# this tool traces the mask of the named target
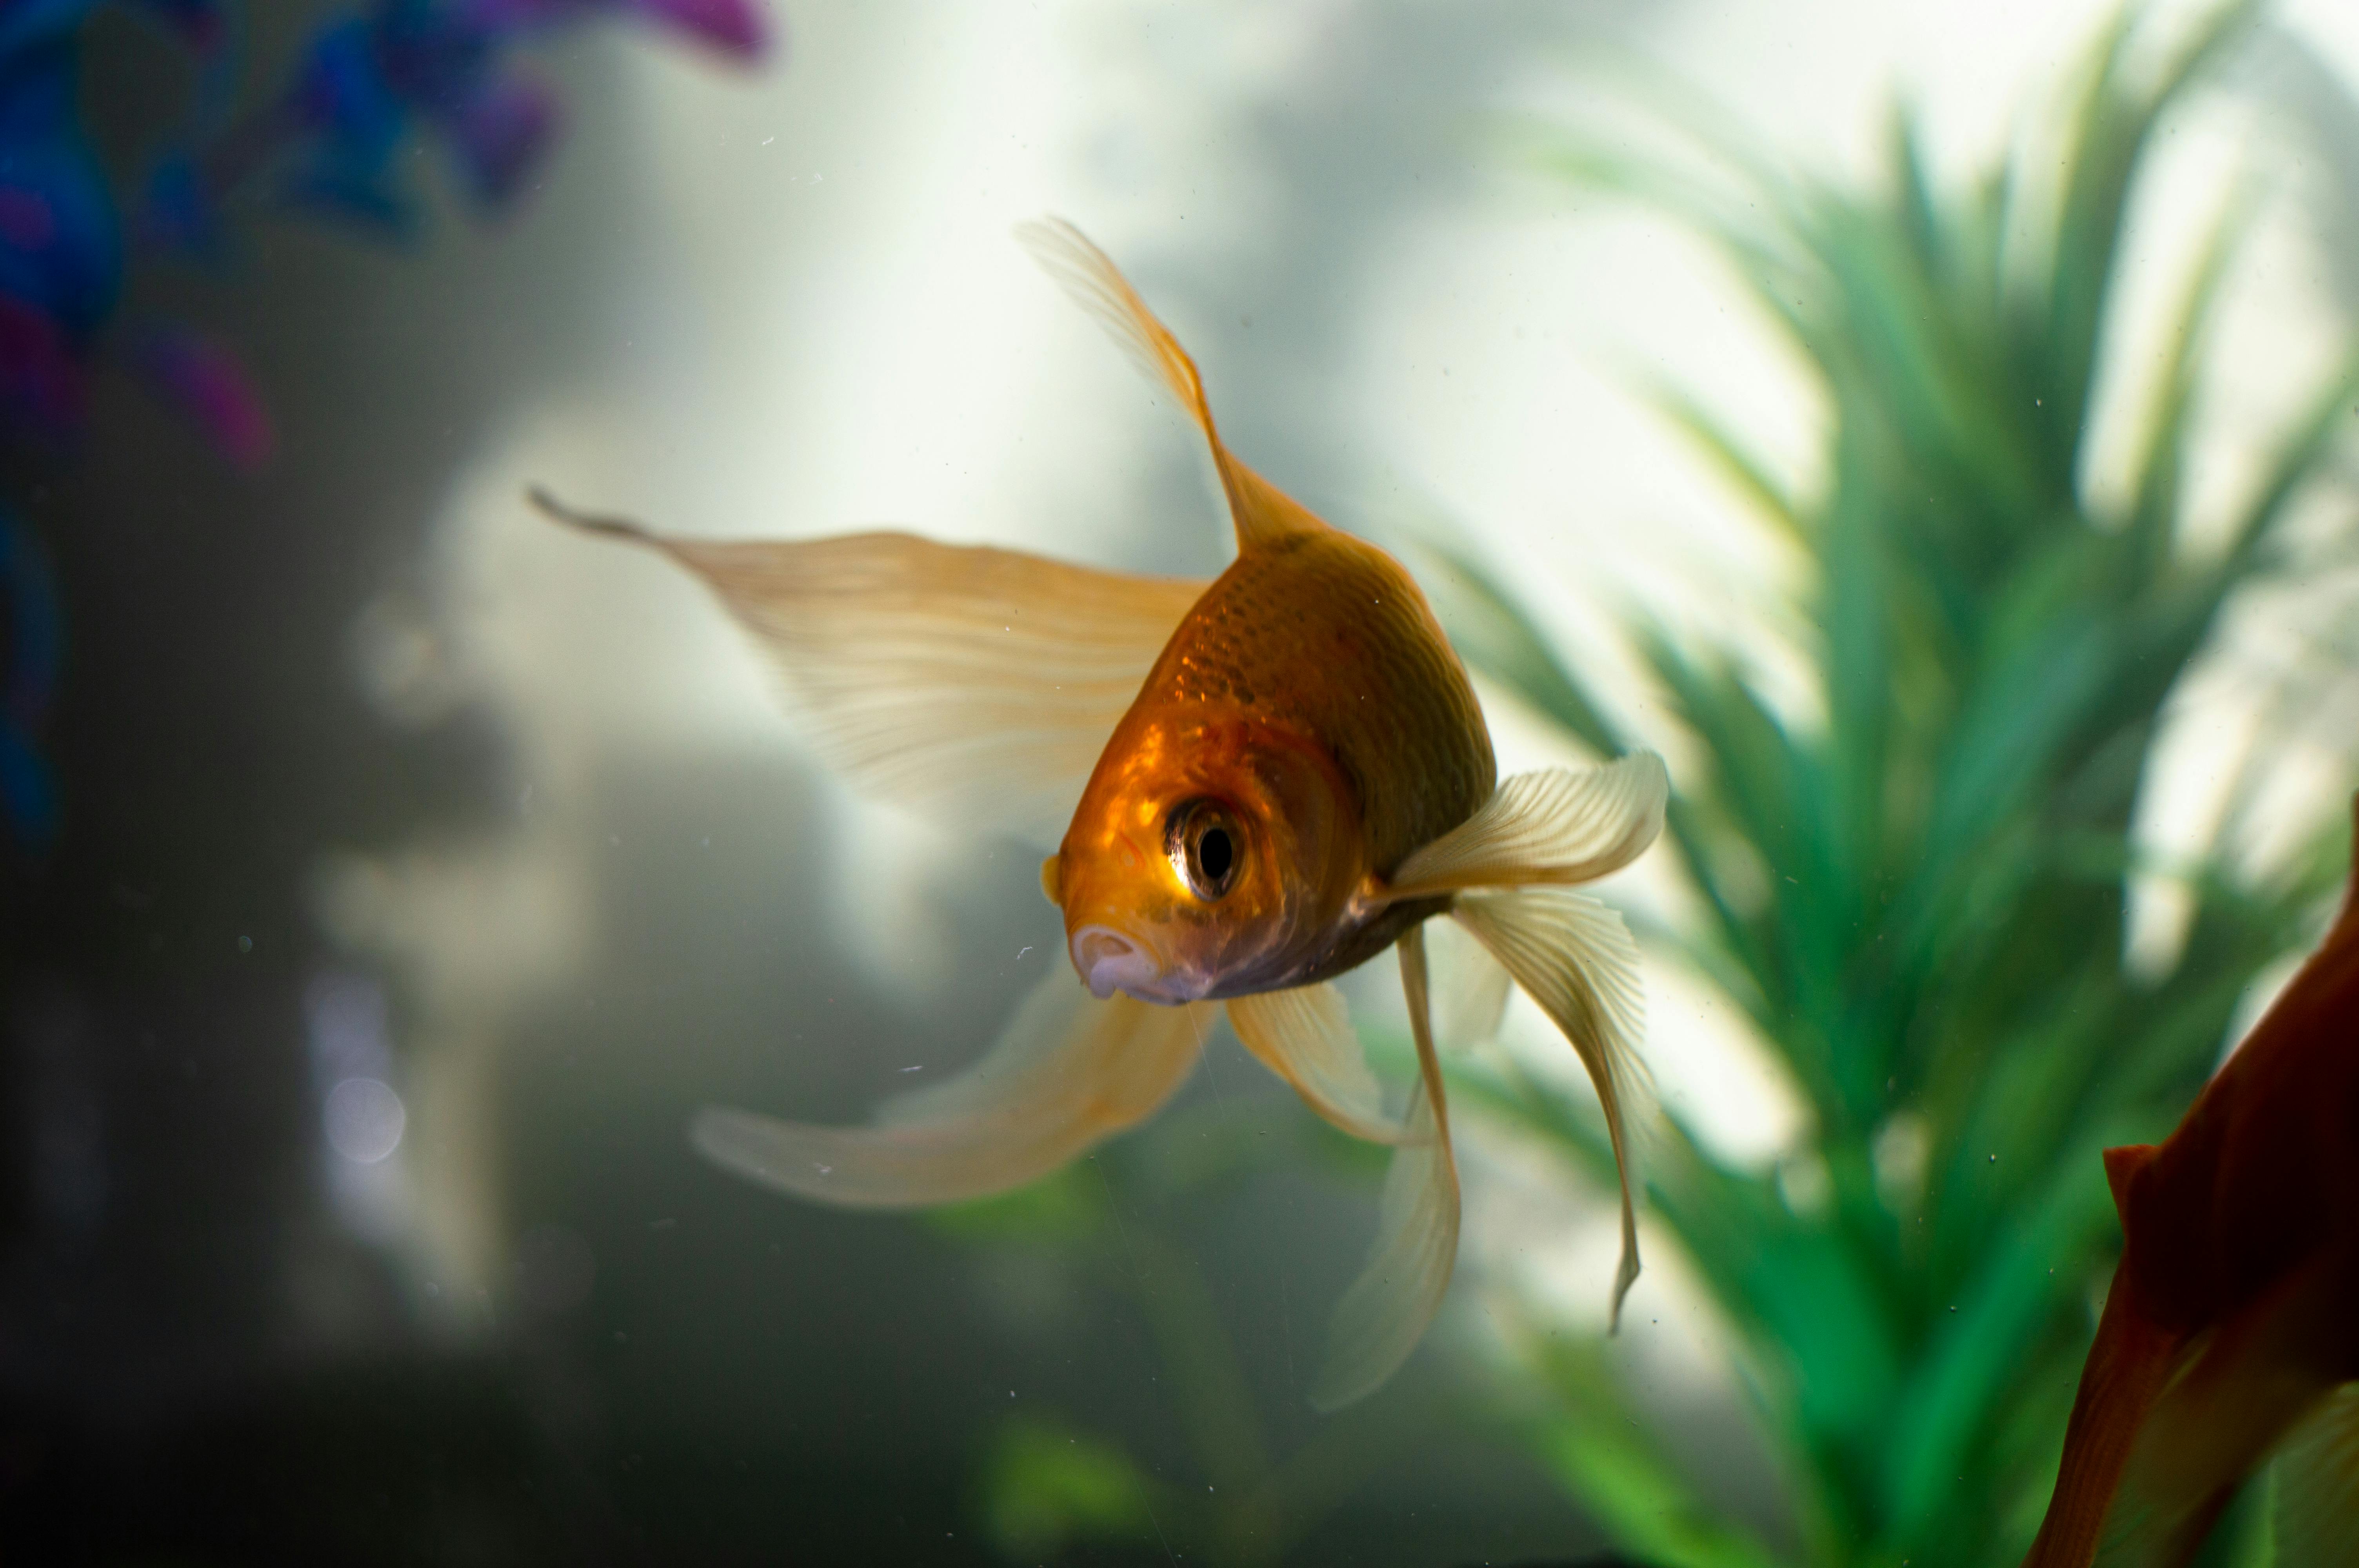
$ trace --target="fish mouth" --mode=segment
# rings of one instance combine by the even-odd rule
[[[1189,999],[1163,994],[1164,968],[1143,944],[1108,925],[1093,924],[1076,930],[1070,942],[1074,966],[1095,998],[1107,1000],[1119,991],[1143,1001],[1169,1004]]]

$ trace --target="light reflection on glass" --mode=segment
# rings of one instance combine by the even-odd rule
[[[314,1089],[319,1098],[323,1150],[322,1173],[332,1211],[351,1235],[379,1245],[389,1244],[411,1229],[416,1198],[406,1162],[398,1157],[408,1120],[389,1039],[386,1000],[380,984],[367,977],[331,973],[316,978],[306,990],[307,1042]]]
[[[389,1086],[375,1078],[355,1077],[339,1081],[326,1098],[323,1120],[331,1149],[348,1161],[371,1165],[390,1157],[399,1146],[407,1117],[401,1098]]]

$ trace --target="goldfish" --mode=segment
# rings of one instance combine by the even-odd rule
[[[2070,1413],[2060,1476],[2025,1568],[2183,1564],[2191,1558],[2249,1472],[2277,1453],[2277,1561],[2300,1565],[2359,1563],[2359,840],[2351,881],[2329,935],[2162,1143],[2107,1149],[2104,1164],[2126,1239]]]
[[[1460,1191],[1434,1029],[1425,923],[1451,916],[1476,937],[1473,1035],[1495,1030],[1512,979],[1565,1033],[1596,1087],[1618,1165],[1622,1253],[1612,1294],[1614,1319],[1638,1269],[1629,1126],[1644,1094],[1643,1000],[1635,943],[1614,909],[1572,889],[1629,865],[1660,833],[1669,785],[1661,759],[1641,751],[1595,768],[1546,770],[1500,780],[1485,719],[1463,666],[1413,579],[1388,553],[1319,518],[1233,454],[1219,434],[1195,363],[1105,255],[1068,222],[1047,219],[1016,231],[1038,262],[1190,417],[1208,449],[1236,538],[1235,560],[1212,582],[1125,575],[988,546],[952,546],[891,531],[773,543],[689,539],[570,510],[537,490],[534,503],[561,523],[656,550],[702,580],[760,648],[821,756],[873,793],[977,828],[1043,835],[1042,891],[1062,913],[1071,972],[1051,972],[1023,1001],[995,1044],[961,1077],[886,1101],[871,1128],[822,1128],[719,1107],[697,1116],[691,1141],[721,1166],[789,1195],[834,1205],[897,1208],[971,1199],[1028,1183],[1152,1114],[1190,1075],[1215,1015],[1318,1114],[1353,1136],[1394,1146],[1367,1264],[1339,1302],[1310,1402],[1330,1411],[1370,1394],[1408,1357],[1442,1301],[1458,1247]],[[1419,1066],[1403,1111],[1391,1113],[1333,981],[1390,948],[1397,956]]]

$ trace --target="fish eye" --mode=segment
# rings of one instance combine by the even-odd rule
[[[1200,798],[1182,803],[1172,810],[1166,824],[1166,850],[1185,884],[1199,898],[1209,903],[1221,898],[1233,884],[1241,860],[1241,834],[1230,813],[1216,801]]]

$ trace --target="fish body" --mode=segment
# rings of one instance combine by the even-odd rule
[[[1660,833],[1669,778],[1652,753],[1499,780],[1486,726],[1464,670],[1409,574],[1380,548],[1333,528],[1239,460],[1220,438],[1194,363],[1104,255],[1071,226],[1050,221],[1018,231],[1037,258],[1194,420],[1207,445],[1236,532],[1238,558],[1210,584],[1148,579],[890,533],[775,543],[679,539],[533,498],[555,520],[658,550],[701,578],[755,639],[823,757],[876,792],[972,827],[1029,834],[1062,821],[1041,885],[1063,914],[1072,972],[1044,978],[990,1050],[961,1076],[886,1102],[870,1128],[821,1128],[722,1108],[700,1113],[690,1137],[703,1153],[739,1174],[804,1198],[852,1206],[904,1207],[972,1198],[1027,1183],[1152,1113],[1188,1076],[1215,1012],[1319,1114],[1353,1135],[1396,1145],[1369,1261],[1339,1304],[1311,1402],[1334,1409],[1376,1389],[1412,1350],[1443,1296],[1456,1251],[1459,1196],[1421,930],[1430,918],[1457,918],[1480,944],[1470,1035],[1494,1029],[1512,979],[1562,1029],[1596,1086],[1622,1176],[1623,1258],[1612,1290],[1615,1314],[1639,1267],[1626,1122],[1646,1085],[1636,1052],[1644,1020],[1635,947],[1618,914],[1572,889],[1627,865]],[[1333,978],[1391,948],[1397,955],[1419,1073],[1397,1111],[1368,1068]]]
[[[2126,1240],[2071,1413],[2058,1484],[2026,1568],[2166,1568],[2190,1560],[2249,1472],[2279,1452],[2280,1562],[2359,1563],[2359,860],[2351,890],[2329,935],[2163,1142],[2108,1149],[2104,1161]],[[2312,1541],[2323,1554],[2285,1554],[2287,1541]]]
[[[1388,902],[1384,881],[1413,852],[1464,823],[1494,792],[1497,774],[1487,730],[1466,675],[1414,581],[1380,548],[1323,526],[1245,549],[1184,617],[1095,767],[1056,860],[1055,881],[1077,969],[1094,993],[1171,1003],[1272,991],[1324,981],[1385,951],[1407,927],[1446,909],[1446,899]],[[1219,878],[1190,877],[1188,835],[1212,832],[1230,840]]]

